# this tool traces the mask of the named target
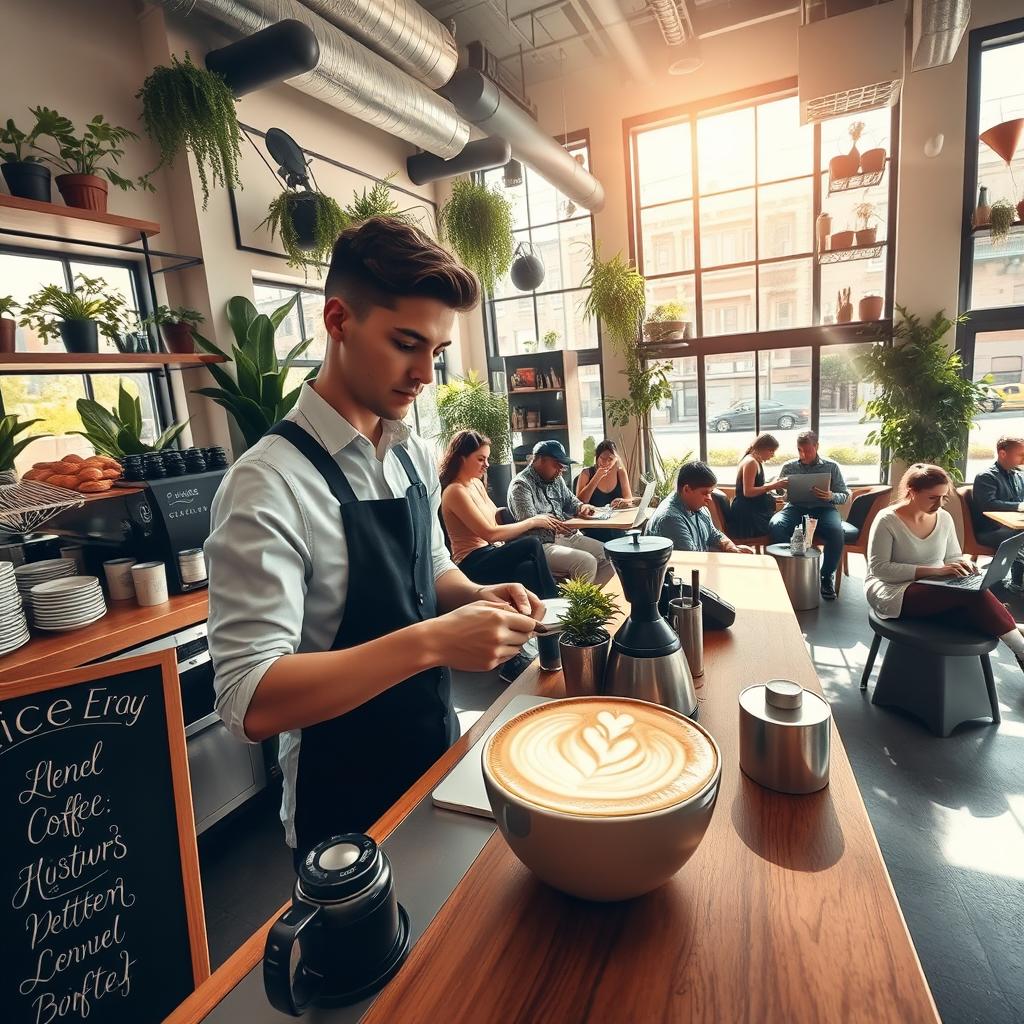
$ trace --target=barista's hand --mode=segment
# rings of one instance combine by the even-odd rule
[[[422,624],[430,630],[431,663],[465,671],[490,671],[515,656],[532,634],[536,620],[532,617],[511,610],[505,601],[478,600]],[[491,591],[502,588],[484,588]]]
[[[538,621],[544,617],[545,609],[539,598],[521,584],[515,582],[481,587],[477,595],[477,599],[506,604],[524,615],[529,615]]]

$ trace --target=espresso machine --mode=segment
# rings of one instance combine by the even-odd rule
[[[605,676],[604,690],[607,694],[644,700],[670,708],[693,718],[698,706],[692,675],[677,635],[659,611],[659,600],[673,545],[671,539],[647,535],[633,529],[624,537],[607,542],[604,547],[622,583],[624,594],[630,605],[630,613],[614,636]]]

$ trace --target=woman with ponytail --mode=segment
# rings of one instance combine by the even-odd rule
[[[776,504],[773,492],[787,484],[785,477],[765,485],[764,464],[774,456],[779,446],[778,440],[769,433],[760,433],[746,451],[737,471],[735,496],[726,519],[730,537],[741,538],[763,537],[769,533],[770,520],[775,511]]]

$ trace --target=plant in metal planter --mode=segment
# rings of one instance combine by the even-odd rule
[[[235,364],[235,378],[217,364],[208,364],[207,368],[219,386],[196,389],[194,393],[207,397],[222,407],[232,416],[248,447],[253,445],[294,406],[302,384],[285,393],[288,373],[292,365],[312,343],[312,339],[298,342],[282,361],[277,356],[274,339],[275,331],[291,310],[298,298],[297,294],[269,315],[259,313],[251,301],[243,296],[235,296],[227,303],[227,316],[235,338],[230,355],[194,330],[193,335],[199,348],[208,353],[221,356]],[[313,367],[303,380],[316,377],[319,367]]]
[[[207,206],[211,185],[232,188],[241,188],[238,166],[241,154],[241,131],[237,118],[234,95],[222,76],[194,64],[187,52],[183,61],[172,55],[170,66],[159,66],[150,73],[137,95],[143,102],[142,117],[146,132],[159,148],[161,160],[156,167],[171,166],[183,148],[195,156],[203,197],[203,209]]]
[[[85,430],[73,432],[87,439],[98,454],[121,460],[126,455],[142,454],[163,450],[173,444],[188,424],[187,420],[169,427],[151,445],[142,440],[143,423],[140,399],[128,392],[120,381],[117,406],[109,410],[94,400],[82,398],[77,401],[76,406]]]
[[[20,422],[17,413],[0,417],[0,484],[15,482],[15,460],[30,443],[38,438],[52,436],[48,434],[32,435],[19,440],[17,436],[43,420],[35,419]]]
[[[170,308],[164,305],[158,305],[154,312],[140,321],[143,327],[154,326],[159,327],[164,341],[170,352],[185,354],[196,351],[191,331],[206,320],[203,315],[197,311],[181,307]]]
[[[646,287],[644,278],[630,261],[623,259],[621,252],[608,260],[601,260],[599,247],[595,246],[591,253],[589,268],[582,285],[589,289],[584,304],[585,319],[599,318],[611,337],[612,342],[624,350],[633,346],[643,322],[646,303]]]
[[[28,132],[21,131],[10,117],[0,129],[0,145],[10,148],[0,149],[0,169],[12,196],[44,202],[51,202],[51,172],[39,156],[32,152],[40,135],[47,134],[60,116],[54,111],[41,107],[33,111],[36,118],[34,125]]]
[[[463,263],[476,274],[487,291],[493,293],[499,279],[508,273],[512,263],[515,249],[511,203],[499,189],[489,187],[482,182],[471,180],[457,180],[453,182],[451,196],[438,213],[438,224],[440,237]]]
[[[559,643],[561,650],[564,682],[567,696],[600,694],[611,640],[607,625],[620,611],[616,601],[598,585],[580,576],[559,583],[559,595],[567,600],[567,605],[560,617],[561,631]]]
[[[317,190],[311,189],[294,190],[288,188],[270,202],[267,218],[258,226],[268,228],[272,238],[280,235],[281,243],[288,257],[288,265],[306,271],[310,267],[328,263],[337,237],[349,222],[338,203],[332,198]]]
[[[68,352],[97,353],[99,332],[115,343],[124,332],[128,313],[126,301],[119,292],[108,290],[108,284],[101,278],[91,278],[83,274],[76,274],[72,292],[55,285],[45,286],[31,295],[22,308],[21,325],[36,331],[46,345],[59,336],[63,341]]]

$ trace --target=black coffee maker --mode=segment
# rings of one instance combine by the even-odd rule
[[[389,858],[370,837],[360,834],[340,834],[316,846],[301,863],[291,906],[273,925],[268,935],[263,964],[265,990],[271,1004],[281,1012],[297,1017],[312,1005],[344,1006],[359,1002],[378,991],[398,971],[410,948],[410,922],[405,910],[397,901]],[[300,955],[294,974],[290,968],[294,943],[298,942]]]

